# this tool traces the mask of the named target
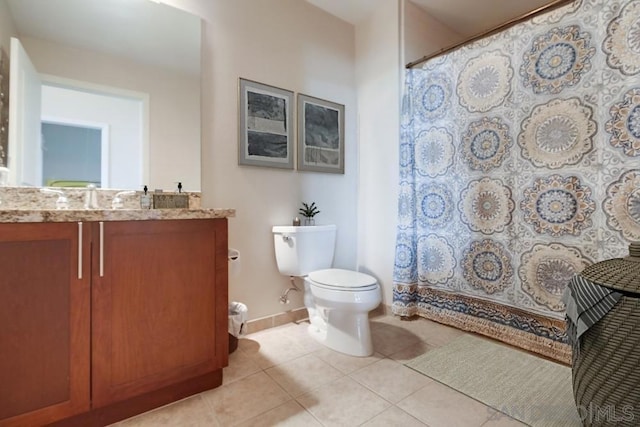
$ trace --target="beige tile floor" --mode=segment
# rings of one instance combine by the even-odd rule
[[[394,316],[380,316],[371,320],[375,354],[366,358],[350,357],[323,347],[307,334],[307,323],[291,324],[258,332],[242,338],[236,351],[230,355],[229,366],[224,369],[222,386],[116,424],[117,427],[188,426],[196,427],[239,426],[249,427],[266,426],[365,426],[496,427],[525,426],[521,423],[406,367],[403,363],[431,349],[445,344],[465,332],[420,318],[406,322]]]

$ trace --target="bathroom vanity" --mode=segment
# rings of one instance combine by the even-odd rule
[[[0,382],[0,426],[75,425],[84,426],[108,424],[222,384],[222,368],[228,364],[227,218],[235,215],[230,209],[103,210],[18,210],[0,210]]]

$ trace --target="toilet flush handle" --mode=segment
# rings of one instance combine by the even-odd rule
[[[286,242],[290,242],[292,239],[289,235],[285,234],[283,234],[282,237],[283,241]]]

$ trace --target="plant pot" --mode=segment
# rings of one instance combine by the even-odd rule
[[[303,225],[306,226],[313,226],[315,225],[315,221],[314,218],[306,217],[304,219]]]

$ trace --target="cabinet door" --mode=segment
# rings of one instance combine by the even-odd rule
[[[227,234],[226,219],[209,220],[180,220],[107,222],[95,225],[94,232],[103,237],[97,243],[103,248],[94,252],[92,306],[92,394],[94,407],[103,406],[220,369],[227,364],[228,337],[227,332]]]
[[[30,223],[20,224],[0,223],[0,426],[41,425],[89,410],[89,353],[90,291],[89,287],[90,265],[90,237],[88,227],[75,223]]]

